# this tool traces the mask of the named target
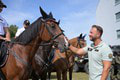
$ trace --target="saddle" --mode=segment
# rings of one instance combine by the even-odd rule
[[[4,66],[6,63],[9,55],[8,52],[8,42],[2,42],[1,46],[0,47],[0,68],[4,67]]]

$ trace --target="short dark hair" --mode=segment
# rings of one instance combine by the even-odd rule
[[[29,20],[25,20],[23,24],[28,25],[30,25],[30,21]]]
[[[102,27],[97,25],[93,25],[92,28],[96,28],[99,33],[100,33],[100,38],[102,36],[103,32],[103,28]]]

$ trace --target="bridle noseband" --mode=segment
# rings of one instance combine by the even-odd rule
[[[53,37],[47,42],[52,42],[60,36],[65,34],[63,32],[65,31],[61,30],[60,26],[59,28],[60,28],[61,31],[62,32],[56,35],[52,35],[54,34],[52,33],[47,25],[47,21],[52,21],[56,23],[58,23],[54,21],[56,20],[52,19],[44,19],[46,20],[42,19],[40,20],[44,23],[45,27],[48,31],[48,33]]]
[[[76,47],[80,46],[78,47],[82,48],[82,45],[80,44],[80,40],[83,40],[78,37],[77,38],[77,46]]]

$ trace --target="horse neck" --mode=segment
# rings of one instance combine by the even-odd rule
[[[35,54],[37,51],[39,47],[39,43],[40,44],[42,40],[38,37],[36,37],[32,42],[26,45],[25,46],[25,50],[27,50],[26,55],[27,53],[28,59],[28,60],[32,60],[35,55]]]
[[[69,40],[69,42],[72,46],[76,47],[77,38],[72,38],[74,39]]]
[[[47,61],[49,54],[50,51],[52,47],[51,45],[47,46],[39,46],[39,49],[38,49],[36,54],[34,55],[37,57],[39,57],[46,61]]]

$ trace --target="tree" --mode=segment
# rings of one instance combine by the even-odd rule
[[[10,31],[11,38],[15,37],[16,32],[17,32],[18,27],[15,25],[10,25],[9,29]]]

